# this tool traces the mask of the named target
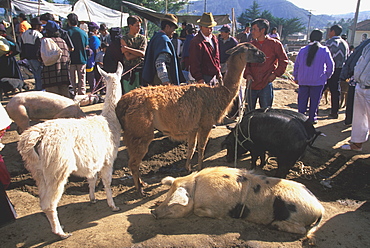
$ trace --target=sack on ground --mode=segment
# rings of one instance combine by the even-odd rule
[[[45,66],[50,66],[56,63],[60,59],[62,55],[62,51],[56,43],[50,38],[43,38],[41,41],[41,46],[40,51],[42,60]]]

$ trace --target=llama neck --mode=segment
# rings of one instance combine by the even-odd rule
[[[116,106],[122,95],[122,91],[121,86],[119,79],[116,79],[118,83],[114,82],[108,82],[107,85],[106,96],[103,107],[101,115],[107,118],[109,125],[114,125],[114,130],[118,124],[119,128],[120,128],[119,124],[120,125],[116,115],[115,110]]]
[[[241,58],[243,58],[246,54],[242,54],[243,56],[238,55],[234,56],[230,56],[230,57],[227,62],[227,66],[228,70],[225,75],[224,78],[224,85],[230,92],[230,97],[232,98],[235,96],[239,89],[242,78],[242,75],[244,71],[246,64],[246,60]]]

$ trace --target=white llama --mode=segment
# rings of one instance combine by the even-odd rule
[[[108,205],[115,211],[119,210],[114,203],[110,186],[112,178],[113,164],[117,155],[120,139],[120,135],[121,127],[115,113],[115,108],[117,103],[122,95],[120,80],[123,68],[120,62],[116,73],[107,73],[99,69],[99,71],[106,82],[107,88],[107,93],[101,116],[91,116],[80,119],[61,119],[49,120],[31,127],[22,133],[18,145],[18,149],[25,163],[25,167],[30,171],[38,186],[41,208],[45,213],[52,227],[52,232],[58,235],[63,239],[68,238],[71,234],[64,232],[60,224],[57,213],[57,205],[63,193],[68,178],[71,174],[88,178],[90,201],[95,202],[95,187],[97,179],[97,173],[100,172],[107,196]]]

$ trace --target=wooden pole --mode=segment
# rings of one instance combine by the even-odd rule
[[[360,0],[358,0],[357,3],[357,4],[354,20],[352,27],[352,31],[350,40],[349,44],[352,45],[354,44],[354,42],[356,31],[357,24],[359,12],[360,4]]]

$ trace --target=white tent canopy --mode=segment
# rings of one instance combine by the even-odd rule
[[[35,15],[39,15],[47,12],[66,18],[69,13],[74,13],[78,15],[80,21],[90,21],[95,22],[99,24],[104,23],[109,27],[118,27],[127,25],[126,20],[129,15],[116,10],[111,9],[107,7],[101,5],[90,0],[80,0],[73,5],[65,4],[61,4],[49,3],[43,0],[38,1],[22,0],[11,0],[12,7],[12,11],[17,14],[22,13]]]

